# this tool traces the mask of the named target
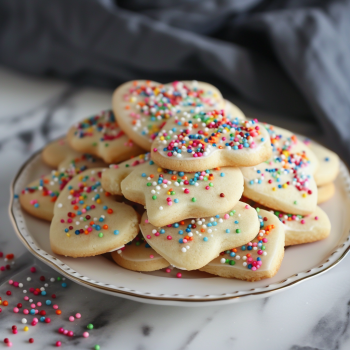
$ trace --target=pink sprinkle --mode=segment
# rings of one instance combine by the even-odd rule
[[[173,203],[172,201],[168,201],[167,203],[170,207]]]
[[[228,219],[229,218],[229,214],[225,214],[224,217],[224,219]]]
[[[29,299],[28,295],[27,297],[26,295],[24,298],[25,301],[28,301]]]
[[[58,309],[58,305],[56,304],[54,304],[53,307],[53,309]]]
[[[9,280],[8,282],[11,286],[13,284],[13,280]]]
[[[39,307],[43,304],[40,302],[38,302],[37,305]]]
[[[84,332],[83,335],[84,338],[88,338],[89,337],[89,333],[88,332]]]
[[[305,224],[305,220],[303,218],[301,221],[301,224]]]
[[[146,236],[147,239],[151,239],[151,236],[149,235]]]
[[[68,333],[68,330],[64,330],[63,333],[65,335],[69,334]]]
[[[150,222],[149,221],[148,219],[145,219],[145,222],[146,224]]]
[[[252,269],[252,271],[256,271],[257,268],[253,266]]]
[[[32,309],[33,309],[37,306],[33,303],[30,305]]]
[[[153,259],[154,257],[154,255],[150,255],[150,259]]]
[[[12,347],[13,343],[12,345],[12,342],[8,342],[7,345],[8,347]]]
[[[38,318],[34,317],[36,318],[33,318],[33,321],[37,323],[38,323],[39,319],[38,321]]]
[[[61,326],[58,330],[59,333],[62,334],[63,334],[64,330]]]
[[[158,151],[157,148],[154,148],[153,151],[156,152]]]
[[[15,287],[19,287],[19,283],[18,282],[14,282],[13,285]]]
[[[23,312],[25,315],[29,314],[29,310],[28,309],[24,309]]]
[[[166,268],[165,272],[168,273],[172,272],[171,271],[171,269],[170,268]]]
[[[177,278],[181,278],[182,276],[182,274],[180,272],[176,274],[176,276]]]
[[[247,205],[246,204],[245,209],[249,209],[249,205]]]
[[[61,346],[61,342],[59,341],[56,342],[56,347],[60,347]]]
[[[167,238],[168,240],[172,240],[172,236],[168,235]]]
[[[14,313],[18,313],[19,312],[19,308],[17,307],[16,306],[13,310]]]
[[[319,219],[318,216],[315,216],[315,220],[318,220]]]
[[[69,319],[70,322],[73,322],[75,320],[74,316],[70,316]]]
[[[155,235],[156,236],[158,237],[160,234],[159,232],[156,232]]]

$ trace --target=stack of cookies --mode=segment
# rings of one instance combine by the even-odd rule
[[[51,221],[50,234],[51,249],[54,253],[74,257],[93,256],[110,252],[115,262],[122,267],[136,271],[153,271],[171,266],[183,270],[199,270],[224,277],[255,281],[275,275],[283,259],[285,246],[312,242],[326,238],[330,234],[331,226],[327,214],[316,204],[329,199],[334,193],[333,182],[339,170],[339,160],[336,154],[308,140],[301,140],[289,131],[253,120],[247,120],[242,112],[230,102],[224,100],[219,90],[213,86],[202,82],[176,82],[165,84],[148,81],[131,81],[117,88],[113,96],[113,111],[109,110],[83,120],[69,130],[65,139],[55,141],[43,150],[43,162],[57,169],[25,187],[20,196],[21,205],[29,214]]]

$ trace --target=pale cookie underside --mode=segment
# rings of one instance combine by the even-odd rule
[[[111,255],[114,261],[120,266],[130,270],[137,271],[155,271],[164,268],[168,267],[170,264],[152,248],[145,248],[144,245],[140,246],[136,246],[134,244],[130,245],[126,245],[124,250],[112,252]]]
[[[73,159],[81,155],[80,153],[75,151],[71,149],[65,137],[52,142],[45,146],[42,152],[42,158],[45,164],[55,168],[58,168],[61,162],[65,161],[68,158]]]
[[[130,200],[146,206],[147,211],[150,222],[157,226],[164,226],[184,219],[191,218],[205,217],[229,210],[238,202],[243,190],[243,178],[239,168],[224,168],[221,170],[212,170],[211,173],[214,174],[214,180],[200,181],[198,186],[190,185],[185,185],[175,186],[173,181],[167,188],[160,187],[159,193],[156,194],[157,199],[153,200],[151,191],[155,189],[155,186],[147,186],[151,181],[140,175],[143,173],[147,174],[151,173],[157,175],[157,166],[148,164],[139,166],[136,170],[132,172],[122,181],[121,186],[122,192],[125,197]],[[167,198],[172,198],[174,197],[180,201],[177,203],[171,201],[172,205],[168,205]],[[167,193],[171,187],[175,191],[175,195],[169,197]],[[164,174],[164,179],[171,180],[172,175],[168,174]],[[213,187],[206,189],[210,182],[213,183]],[[189,190],[189,194],[184,192],[185,188]],[[219,196],[223,193],[224,197]],[[221,176],[223,172],[225,176]]]
[[[268,244],[266,244],[266,248],[267,256],[262,257],[263,265],[255,271],[253,271],[242,264],[244,260],[237,261],[235,265],[223,264],[221,261],[222,256],[217,257],[207,265],[200,269],[200,270],[222,277],[229,278],[233,278],[250,281],[256,281],[267,278],[273,277],[279,269],[284,256],[284,241],[285,237],[283,225],[282,224],[275,215],[265,210],[260,210],[259,215],[268,218],[267,224],[270,225],[272,224],[276,226],[270,233],[268,237]],[[236,249],[240,252],[240,248]]]
[[[87,176],[90,178],[85,182],[87,187],[98,182],[97,174],[104,169],[89,169],[76,176],[71,180],[70,184],[63,189],[56,202],[54,210],[54,215],[50,229],[50,242],[52,251],[57,254],[74,257],[82,257],[93,256],[109,252],[121,247],[132,240],[137,235],[139,219],[137,214],[133,208],[123,203],[116,202],[114,196],[106,196],[104,192],[99,191],[83,192],[86,197],[83,204],[76,210],[71,203],[72,199],[70,195],[71,191],[68,187],[77,189],[80,182]],[[68,223],[68,212],[76,212],[86,205],[96,205],[95,209],[88,211],[84,214],[78,214],[74,217],[72,222]],[[101,226],[99,230],[95,228],[88,234],[83,233],[75,234],[75,231],[80,229],[85,230],[90,227],[91,221]],[[73,227],[68,236],[64,229],[69,226]],[[92,199],[99,193],[100,204]],[[111,214],[107,214],[105,207],[114,210]],[[81,220],[87,215],[92,216],[87,220]],[[99,220],[103,215],[105,218],[102,223]],[[99,237],[99,232],[103,232],[103,237]],[[107,228],[103,228],[102,225],[107,225]],[[114,234],[117,229],[119,234]],[[63,224],[61,220],[65,220]]]
[[[126,109],[127,106],[131,106],[129,102],[125,101],[124,96],[129,93],[129,89],[133,87],[134,81],[130,81],[118,87],[115,91],[112,98],[112,103],[113,111],[122,130],[138,145],[145,150],[149,151],[153,140],[147,135],[142,135],[139,130],[151,125],[152,127],[161,125],[164,121],[163,120],[151,122],[148,117],[142,115],[141,122],[141,127],[136,130],[131,124],[129,113],[130,113],[130,108]],[[214,109],[224,109],[225,105],[224,101],[220,92],[218,89],[211,85],[203,82],[198,82],[198,88],[207,91],[212,91],[214,95],[218,95],[216,99],[218,104]],[[137,82],[141,84],[146,84],[146,80],[138,80]],[[160,83],[150,81],[149,84],[154,85],[159,85]],[[184,84],[192,85],[192,82],[188,81],[183,81]],[[162,84],[167,86],[170,84]],[[138,112],[136,108],[134,112]],[[184,111],[187,108],[183,108]]]
[[[215,225],[210,227],[213,232],[209,232],[209,225],[207,231],[203,232],[199,227],[191,229],[193,240],[186,243],[179,243],[179,239],[183,239],[188,234],[185,230],[192,220],[186,220],[184,224],[177,227],[162,227],[166,232],[156,236],[152,231],[158,228],[146,222],[147,216],[147,212],[143,215],[140,226],[142,234],[150,246],[167,261],[174,266],[180,269],[189,270],[194,270],[202,267],[219,255],[221,251],[247,243],[255,237],[259,230],[259,221],[255,209],[242,202],[238,202],[233,209],[237,212]],[[205,218],[207,224],[210,222],[210,218]],[[178,234],[179,230],[183,230],[184,234]],[[235,232],[237,228],[241,231],[239,233]],[[239,224],[234,224],[237,219]],[[225,216],[221,213],[220,218]],[[173,238],[169,240],[169,235]]]
[[[332,198],[335,192],[335,186],[333,182],[329,183],[319,187],[318,188],[318,193],[317,204],[320,204],[325,202]]]

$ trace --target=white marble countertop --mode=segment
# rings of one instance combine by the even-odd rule
[[[81,118],[110,106],[111,91],[73,87],[66,83],[23,76],[0,68],[0,223],[0,253],[15,253],[15,263],[10,269],[0,273],[0,297],[10,300],[12,307],[0,306],[0,348],[7,347],[2,340],[9,337],[14,349],[54,349],[56,341],[62,341],[63,349],[93,349],[97,343],[102,349],[168,350],[197,349],[238,349],[345,350],[350,348],[350,280],[349,275],[350,255],[328,272],[268,298],[224,306],[215,306],[191,308],[148,305],[98,293],[66,280],[67,288],[63,289],[60,282],[40,281],[39,276],[58,277],[57,273],[44,265],[28,253],[15,234],[8,217],[9,187],[11,181],[21,164],[35,151],[48,141],[64,133],[68,126]],[[39,323],[25,332],[21,321],[24,313],[13,313],[14,302],[22,302],[24,294],[22,290],[34,282],[38,288],[48,283],[47,291],[49,296],[54,292],[58,296],[54,301],[62,311],[61,317],[53,317],[50,324]],[[67,337],[56,332],[60,326],[73,331],[75,336]],[[298,125],[301,131],[311,134],[317,131],[313,125]],[[24,283],[24,288],[13,288],[8,285],[9,278]],[[88,323],[95,324],[88,339],[82,337]],[[69,323],[68,316],[82,313],[81,319]],[[39,270],[33,275],[29,270],[34,264]],[[11,325],[18,326],[18,334],[12,334]],[[14,294],[7,297],[6,290],[11,290]],[[296,126],[287,121],[280,125]],[[34,344],[27,342],[30,337],[34,338]],[[7,264],[0,257],[0,266]],[[25,279],[29,276],[33,279],[30,283]]]

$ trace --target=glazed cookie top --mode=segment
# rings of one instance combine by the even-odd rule
[[[237,118],[240,120],[246,120],[246,118],[243,112],[235,105],[231,102],[227,100],[225,100],[225,114],[229,120],[234,120]]]
[[[212,215],[216,213],[231,209],[238,201],[243,191],[243,177],[239,168],[233,168],[227,167],[220,170],[215,169],[192,173],[178,172],[161,168],[152,161],[134,168],[134,170],[127,175],[121,183],[121,191],[126,198],[132,201],[145,205],[150,222],[157,226],[161,226],[173,223],[175,221]]]
[[[218,108],[224,108],[224,101],[221,94],[218,89],[211,85],[206,83],[194,81],[177,81],[167,84],[162,84],[152,81],[139,80],[135,81],[130,81],[118,87],[114,93],[112,102],[113,106],[113,110],[120,125],[125,132],[133,141],[146,150],[150,150],[152,142],[164,125],[166,121],[182,111],[191,111],[195,112]]]
[[[140,227],[143,235],[152,248],[162,256],[171,264],[180,269],[191,270],[197,269],[202,267],[219,255],[221,251],[227,249],[247,243],[257,235],[259,230],[259,222],[257,214],[254,208],[243,202],[238,202],[231,210],[211,217],[183,220],[164,227],[157,227],[150,224],[146,213],[142,216]]]
[[[62,191],[55,203],[54,214],[50,230],[50,240],[53,251],[58,254],[75,257],[91,256],[108,252],[119,248],[133,239],[138,234],[138,218],[137,214],[133,208],[123,203],[118,203],[112,195],[102,189],[101,184],[102,167],[88,170],[74,177],[70,182]]]
[[[80,152],[85,152],[93,154],[101,158],[107,163],[119,162],[142,153],[142,149],[138,146],[134,144],[119,126],[115,119],[114,112],[110,110],[106,110],[85,119],[73,126],[72,126],[67,135],[68,142],[73,149]]]
[[[268,207],[279,210],[296,214],[307,214],[311,213],[315,210],[317,202],[317,188],[313,176],[313,172],[317,169],[318,163],[316,157],[308,147],[289,131],[269,125],[265,125],[266,129],[269,132],[273,153],[272,157],[266,161],[253,167],[249,167],[241,168],[244,177],[245,185],[244,195],[249,198]]]
[[[152,144],[152,159],[161,166],[175,170],[192,171],[196,171],[219,166],[249,166],[256,165],[268,159],[271,155],[271,148],[268,131],[261,125],[259,125],[257,120],[242,120],[237,117],[233,119],[228,118],[223,110],[214,110],[207,112],[201,111],[196,113],[184,112],[177,115],[168,121],[160,132],[155,140]]]
[[[276,262],[275,261],[275,256],[279,254],[279,250],[284,248],[283,244],[280,244],[282,239],[284,243],[284,234],[282,226],[274,215],[264,210],[259,210],[258,214],[260,226],[257,236],[252,240],[241,246],[223,251],[217,258],[210,262],[209,266],[216,266],[219,268],[223,268],[239,270],[245,270],[248,272],[255,272],[261,270],[270,270]]]

